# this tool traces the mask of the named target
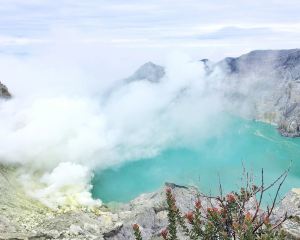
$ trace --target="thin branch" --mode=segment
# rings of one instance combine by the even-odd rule
[[[268,219],[271,215],[274,209],[278,195],[279,195],[279,192],[282,186],[282,185],[286,179],[288,173],[286,170],[286,175],[284,175],[284,177],[280,183],[277,189],[276,194],[273,201],[271,208],[267,207],[267,217]],[[264,221],[262,221],[254,228],[253,233],[255,233],[264,223]]]
[[[266,191],[271,188],[283,177],[289,173],[290,169],[290,167],[282,173],[278,178],[267,187],[263,190]]]
[[[287,175],[287,172],[286,174],[279,185],[277,189],[276,194],[274,198],[272,206],[269,212],[268,213],[268,217],[271,215],[276,203],[277,198],[279,194],[279,192],[283,184],[286,179]]]
[[[262,167],[261,174],[261,189],[259,201],[257,207],[256,205],[256,210],[254,215],[252,219],[252,222],[254,222],[258,214],[261,204],[263,196],[264,190],[264,172]]]
[[[223,191],[221,181],[220,174],[218,174],[219,183],[219,187],[220,197],[223,198]]]

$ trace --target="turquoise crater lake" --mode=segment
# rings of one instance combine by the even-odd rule
[[[173,182],[177,184],[198,186],[201,191],[215,193],[218,189],[219,175],[222,182],[224,189],[228,191],[236,189],[240,186],[242,173],[242,163],[257,176],[258,182],[261,168],[264,168],[266,181],[267,183],[278,177],[289,165],[292,160],[291,171],[281,191],[282,195],[294,187],[300,187],[300,138],[287,138],[280,136],[274,126],[259,122],[232,117],[228,125],[221,135],[209,137],[190,147],[172,148],[166,149],[157,156],[146,159],[140,159],[137,161],[127,162],[120,166],[102,171],[96,171],[92,182],[93,186],[92,194],[94,198],[99,198],[106,202],[126,202],[133,199],[142,193],[154,191],[161,187],[166,182]]]

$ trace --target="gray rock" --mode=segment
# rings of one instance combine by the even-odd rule
[[[224,104],[225,110],[230,111],[245,117],[262,121],[276,125],[279,131],[283,136],[294,137],[300,136],[300,49],[292,49],[288,50],[259,50],[248,53],[236,58],[228,57],[214,64],[207,59],[199,60],[203,63],[207,76],[212,78],[211,85],[212,89],[206,90],[212,90],[214,95],[216,90],[225,98]],[[165,71],[163,67],[149,62],[142,66],[130,77],[124,80],[130,82],[145,80],[154,83],[158,82],[165,76]],[[218,84],[212,84],[214,80]]]
[[[276,210],[275,213],[278,218],[284,215],[285,211],[287,213],[288,217],[288,219],[284,222],[282,227],[289,237],[291,239],[300,239],[300,189],[294,189],[288,193],[282,201]]]
[[[237,58],[226,58],[217,64],[220,64],[226,66],[227,72],[231,74],[238,74],[241,76],[247,76],[251,73],[253,73],[271,81],[278,80],[280,81],[285,80],[296,80],[300,79],[300,49],[292,49],[290,50],[257,50],[241,56]]]
[[[117,218],[114,213],[108,212],[106,208],[97,209],[97,211],[91,211],[84,209],[79,209],[72,212],[57,212],[50,209],[39,202],[31,198],[24,193],[23,189],[17,180],[15,168],[6,166],[0,165],[0,207],[1,211],[0,218],[0,239],[103,239],[103,233],[111,231],[116,228],[117,223]]]
[[[279,131],[283,136],[292,137],[296,137],[300,136],[300,49],[293,49],[289,50],[259,50],[248,53],[236,58],[228,57],[214,64],[206,58],[199,61],[202,62],[207,75],[211,80],[206,92],[213,94],[217,93],[224,96],[223,102],[225,110],[244,117],[257,120],[262,121],[276,125]],[[130,77],[121,81],[108,91],[107,97],[116,89],[126,83],[145,80],[154,83],[158,83],[165,75],[165,71],[164,67],[148,62],[143,65]],[[178,96],[182,95],[179,91]]]
[[[29,239],[33,240],[52,239],[62,239],[69,240],[73,239],[124,240],[134,240],[132,226],[135,222],[140,225],[144,240],[152,240],[159,239],[160,231],[167,227],[167,205],[165,199],[165,187],[156,192],[143,194],[127,204],[121,204],[113,209],[102,208],[95,211],[88,210],[83,208],[65,212],[55,212],[35,200],[30,198],[25,194],[16,180],[15,174],[15,169],[2,166],[0,168],[0,207],[1,211],[0,220],[0,239]],[[300,233],[300,191],[295,189],[288,194],[276,210],[275,219],[281,217],[286,211],[290,218],[283,226],[285,231],[289,234],[289,239],[299,239]],[[198,189],[191,187],[179,186],[168,182],[166,186],[171,188],[176,200],[176,204],[183,214],[192,210],[199,194]],[[211,203],[205,198],[201,198],[203,208],[211,207]],[[186,239],[180,231],[179,232],[179,239]],[[254,203],[249,202],[249,211]]]
[[[292,49],[290,50],[266,50],[254,51],[236,58],[227,58],[213,65],[210,73],[217,69],[221,69],[223,75],[218,79],[222,82],[220,91],[228,101],[228,106],[233,106],[230,110],[250,118],[264,121],[278,126],[279,131],[282,135],[292,137],[300,136],[300,49]]]
[[[120,218],[123,223],[123,227],[114,235],[105,239],[116,240],[134,239],[132,228],[132,225],[136,223],[140,225],[142,234],[144,239],[147,240],[151,239],[152,240],[156,238],[160,235],[161,230],[167,227],[167,207],[165,199],[165,188],[163,188],[157,192],[145,194],[140,195],[140,196],[129,203],[122,206],[117,210],[118,214]],[[197,200],[197,196],[199,193],[197,189],[193,187],[185,187],[167,183],[166,186],[171,188],[174,195],[176,199],[176,203],[179,209],[184,213],[189,211],[193,209],[195,201]],[[203,199],[202,203],[204,206],[208,206],[208,202]],[[180,239],[185,239],[182,235]]]
[[[6,98],[6,99],[11,97],[11,96],[10,92],[9,92],[7,87],[3,84],[0,82],[0,98]]]
[[[123,225],[116,234],[105,239],[116,240],[134,239],[132,233],[132,224],[136,223],[140,225],[142,234],[145,240],[154,240],[160,235],[160,231],[167,227],[167,209],[164,190],[162,189],[157,192],[147,194],[143,194],[128,204],[124,205],[118,210],[119,215],[123,222]],[[283,225],[283,229],[288,235],[287,240],[296,240],[300,239],[300,189],[294,189],[288,193],[279,205],[272,216],[272,221],[277,222],[281,220],[283,216],[287,213],[288,219]],[[171,187],[176,200],[176,204],[182,213],[185,213],[193,209],[195,201],[197,200],[199,193],[197,189],[193,187],[189,187],[179,186],[175,184],[166,184],[167,187]],[[253,199],[246,204],[246,209],[253,214],[254,214],[256,207],[256,201]],[[200,197],[203,208],[211,207],[211,203],[206,198]],[[179,239],[186,239],[184,236],[179,230]]]
[[[204,68],[207,74],[210,74],[212,69],[213,63],[208,59],[201,59],[200,62],[202,62],[204,66]]]
[[[0,166],[0,188],[1,192],[0,199],[0,207],[1,211],[0,222],[0,239],[120,239],[133,240],[132,224],[137,223],[142,227],[144,239],[153,239],[158,236],[161,230],[167,226],[167,215],[164,188],[154,193],[143,194],[134,200],[127,204],[122,204],[113,210],[103,207],[94,211],[84,209],[80,209],[64,212],[65,211],[55,212],[35,200],[28,197],[23,191],[16,179],[15,174],[15,169],[4,166]],[[198,191],[192,187],[183,187],[173,184],[167,184],[167,186],[172,188],[179,208],[184,212],[191,209],[197,197]]]
[[[123,79],[120,80],[114,83],[111,87],[107,89],[105,93],[104,92],[105,99],[109,99],[117,90],[123,87],[127,84],[140,81],[147,81],[151,83],[157,83],[161,81],[161,80],[165,75],[165,71],[164,67],[155,64],[151,62],[147,62],[138,68],[133,75],[127,78]]]

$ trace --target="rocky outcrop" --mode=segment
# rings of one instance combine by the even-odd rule
[[[5,239],[9,240],[16,239],[32,240],[57,239],[104,239],[104,234],[115,231],[121,226],[118,215],[111,213],[108,209],[104,207],[92,209],[83,208],[79,208],[71,210],[62,208],[58,211],[53,211],[39,202],[27,196],[17,180],[16,168],[0,165],[0,239]]]
[[[1,192],[0,199],[0,207],[1,211],[0,220],[0,239],[5,239],[9,240],[16,239],[30,239],[34,240],[43,239],[104,239],[133,240],[132,224],[137,223],[142,227],[143,235],[144,239],[156,239],[161,229],[167,226],[167,216],[164,189],[153,193],[144,194],[127,204],[116,205],[109,208],[103,207],[96,209],[87,209],[83,208],[79,209],[54,211],[46,207],[40,203],[26,196],[16,180],[14,169],[1,166],[0,183]],[[183,187],[172,184],[168,184],[173,190],[177,200],[177,204],[181,210],[185,212],[192,208],[196,199],[197,189],[190,187]]]
[[[290,239],[295,239],[299,240],[300,238],[300,189],[292,189],[285,197],[282,201],[278,207],[277,211],[276,209],[276,214],[281,215],[283,215],[286,211],[289,217],[283,224],[283,228],[284,230],[287,234]]]
[[[105,239],[116,240],[134,239],[132,232],[132,224],[137,223],[140,225],[143,236],[145,240],[158,240],[161,230],[167,227],[167,208],[165,198],[164,188],[155,193],[143,194],[128,204],[121,207],[118,211],[118,213],[123,224],[118,230]],[[283,229],[287,234],[287,240],[296,240],[300,239],[300,189],[294,189],[288,193],[274,213],[273,220],[278,221],[286,212],[288,215],[288,220],[283,225]],[[171,187],[176,200],[176,204],[181,212],[185,213],[192,210],[195,202],[199,193],[197,189],[193,187],[186,187],[173,184],[166,184],[167,187]],[[201,203],[204,208],[211,207],[211,202],[201,196]],[[246,207],[251,212],[255,213],[255,203],[250,201]],[[179,239],[186,239],[183,234],[179,232]],[[212,202],[215,206],[217,204]]]
[[[208,78],[211,78],[210,85],[212,94],[218,93],[224,96],[224,107],[229,111],[244,117],[258,120],[273,124],[277,126],[279,131],[283,136],[292,137],[296,137],[300,136],[300,49],[293,49],[289,50],[263,50],[253,51],[236,58],[228,57],[216,63],[212,62],[207,59],[201,59]],[[130,77],[125,80],[127,82],[146,80],[153,83],[159,82],[165,75],[165,71],[163,67],[149,62],[142,66]]]
[[[85,208],[69,210],[62,209],[58,211],[54,211],[48,208],[37,201],[27,196],[19,184],[16,180],[16,169],[0,165],[0,189],[1,193],[0,198],[0,239],[29,239],[33,240],[52,239],[123,239],[129,240],[134,238],[132,234],[132,224],[138,222],[143,228],[143,232],[145,239],[155,239],[161,229],[166,226],[167,220],[165,198],[165,194],[163,189],[154,193],[144,194],[127,204],[112,207],[109,209],[105,207],[94,209],[85,209]],[[177,203],[181,210],[186,211],[191,208],[196,198],[197,190],[194,188],[181,187],[173,184],[169,184],[174,190],[175,195],[177,199]]]
[[[167,207],[165,199],[165,187],[156,192],[143,194],[127,204],[111,204],[109,208],[105,207],[94,209],[79,208],[71,210],[62,209],[58,211],[54,211],[46,207],[40,203],[26,196],[16,180],[14,168],[10,168],[1,166],[0,179],[0,207],[1,211],[0,218],[0,239],[12,240],[13,239],[28,239],[33,240],[56,239],[63,239],[67,240],[72,239],[134,240],[132,228],[132,224],[136,223],[140,225],[144,240],[158,240],[161,230],[167,226]],[[300,194],[299,190],[292,190],[285,198],[277,210],[276,213],[280,218],[284,212],[288,212],[290,218],[284,224],[284,228],[288,234],[290,239],[299,239],[300,233],[299,223],[300,203]],[[193,187],[186,187],[173,184],[167,182],[166,186],[171,188],[176,200],[176,204],[183,213],[187,212],[192,209],[197,198],[198,190]],[[210,207],[210,203],[203,197],[201,200],[203,208]],[[179,239],[185,239],[180,233],[179,234]]]
[[[0,82],[0,98],[10,98],[11,96],[10,92],[9,92],[7,87],[3,84]]]
[[[224,91],[224,95],[234,107],[234,110],[247,117],[271,123],[277,125],[279,130],[282,135],[292,137],[300,136],[300,49],[294,49],[290,50],[268,50],[254,51],[236,58],[227,58],[215,64],[210,71],[217,69],[221,69],[223,74],[222,77],[222,91]]]
[[[118,229],[120,230],[107,238],[107,239],[112,240],[123,240],[134,239],[132,229],[132,224],[136,223],[140,225],[144,240],[150,240],[159,239],[160,231],[167,226],[167,207],[165,199],[165,192],[163,187],[162,189],[158,191],[153,193],[143,194],[129,203],[119,207],[117,211],[119,216],[123,223],[122,228]],[[196,200],[198,192],[197,188],[180,186],[173,184],[166,184],[167,186],[172,188],[174,196],[175,196],[177,205],[182,212],[186,212],[192,209]],[[206,206],[208,204],[207,201],[203,201],[202,205]],[[180,239],[184,239],[183,235]]]

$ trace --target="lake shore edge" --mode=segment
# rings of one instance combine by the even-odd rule
[[[116,204],[108,207],[104,205],[95,209],[79,208],[63,208],[59,211],[55,211],[47,207],[35,199],[28,197],[15,177],[15,168],[1,165],[0,184],[1,191],[0,206],[1,211],[0,224],[0,239],[114,239],[118,240],[133,239],[132,224],[137,223],[142,226],[141,230],[145,239],[158,239],[160,230],[166,227],[167,223],[167,213],[165,205],[165,194],[164,190],[166,186],[171,188],[176,198],[176,203],[181,211],[186,212],[192,208],[199,192],[197,188],[188,186],[179,186],[175,184],[168,184],[155,192],[142,194],[138,197],[126,204]],[[300,233],[300,189],[295,188],[290,191],[281,202],[276,210],[278,214],[287,211],[289,218],[283,225],[283,229],[287,232],[289,239],[299,239]]]

